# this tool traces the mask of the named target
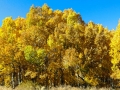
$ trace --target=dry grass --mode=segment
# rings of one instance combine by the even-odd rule
[[[0,90],[120,90],[120,89],[107,88],[103,88],[89,87],[86,88],[78,87],[64,86],[54,87],[47,89],[45,87],[39,86],[37,84],[30,82],[32,81],[29,81],[25,82],[21,84],[14,89],[5,87],[6,86],[0,86]]]
[[[49,90],[115,90],[111,88],[96,88],[96,87],[87,87],[87,88],[82,88],[81,86],[79,89],[78,87],[64,86],[63,87],[57,87],[57,88],[55,88],[54,87]],[[115,89],[116,90],[116,89]]]
[[[60,87],[54,88],[54,87],[50,89],[46,89],[43,87],[38,87],[40,86],[35,87],[31,86],[23,87],[16,87],[15,89],[9,88],[2,86],[0,86],[0,90],[120,90],[120,89],[104,88],[100,88],[92,87],[93,88],[89,87],[85,88],[86,89],[82,88],[78,88],[69,86],[64,87]]]

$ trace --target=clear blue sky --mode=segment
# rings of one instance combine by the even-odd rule
[[[25,18],[27,13],[29,12],[29,9],[32,4],[34,4],[34,6],[41,6],[45,3],[54,10],[58,9],[62,10],[70,8],[74,9],[75,11],[81,15],[83,20],[87,23],[90,21],[92,21],[97,24],[101,24],[105,27],[108,27],[108,29],[116,29],[117,23],[118,25],[118,21],[120,18],[120,0],[0,0],[0,27],[2,23],[2,21],[5,17],[12,16],[13,18],[14,19],[18,17],[18,16],[23,17]]]

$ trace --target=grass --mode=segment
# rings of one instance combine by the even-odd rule
[[[28,82],[25,82],[21,84],[14,89],[13,89],[10,87],[8,88],[4,86],[0,86],[0,90],[120,90],[120,89],[107,88],[103,88],[89,87],[85,88],[79,87],[72,87],[68,85],[69,86],[64,86],[54,87],[47,89],[43,86],[40,86],[30,81],[26,81]]]
[[[54,88],[54,87],[49,90],[114,90],[111,88],[102,88],[90,87],[85,88],[79,87],[81,88],[76,87],[66,86],[62,87],[60,87]]]
[[[93,87],[81,88],[82,87],[78,88],[69,86],[61,87],[63,86],[59,87],[56,88],[54,87],[50,89],[46,89],[43,87],[38,87],[40,86],[36,87],[31,86],[23,87],[16,87],[15,89],[9,88],[2,86],[0,86],[0,90],[116,90],[118,89],[106,88],[99,88]],[[118,90],[120,90],[119,88]]]

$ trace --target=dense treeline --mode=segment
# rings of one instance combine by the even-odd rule
[[[120,58],[119,60],[120,54],[120,23],[115,31],[111,31],[101,25],[90,22],[87,24],[82,20],[81,16],[71,9],[64,10],[63,12],[59,10],[54,11],[49,7],[45,4],[41,7],[37,7],[31,6],[30,11],[27,13],[26,18],[19,17],[14,20],[10,17],[6,17],[3,21],[2,25],[0,28],[0,84],[3,85],[10,86],[14,87],[25,81],[30,80],[46,87],[51,86],[67,85],[76,86],[88,86],[86,85],[93,86],[99,86],[101,87],[106,86],[110,86],[114,84],[120,84],[115,81],[120,79]]]

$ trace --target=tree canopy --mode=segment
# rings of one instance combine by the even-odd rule
[[[95,24],[95,23],[91,21],[87,23],[83,22],[81,15],[77,13],[71,9],[67,9],[63,11],[57,10],[52,10],[46,3],[41,7],[31,6],[29,12],[26,14],[26,18],[19,17],[13,20],[12,17],[6,17],[3,21],[2,25],[0,28],[0,60],[0,84],[3,85],[15,87],[15,83],[19,84],[23,81],[30,80],[37,83],[42,85],[49,86],[53,85],[56,86],[65,84],[74,86],[87,85],[97,86],[98,85],[102,86],[106,85],[110,85],[110,80],[115,80],[120,79],[120,58],[119,60],[120,54],[120,21],[115,31],[111,31],[99,24]]]

